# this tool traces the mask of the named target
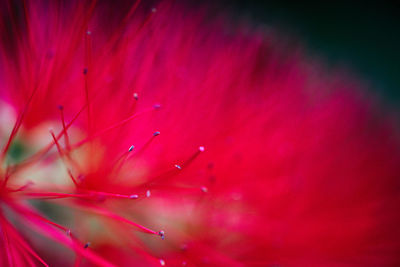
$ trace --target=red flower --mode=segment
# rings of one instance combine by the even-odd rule
[[[65,3],[32,1],[1,4],[3,12],[0,26],[2,63],[0,125],[2,145],[0,234],[2,247],[0,262],[6,266],[44,265],[69,266],[73,265],[130,266],[164,265],[169,266],[263,266],[284,265],[295,266],[398,265],[400,252],[398,222],[400,151],[397,124],[365,91],[359,82],[307,59],[299,48],[289,45],[273,31],[254,30],[249,26],[227,26],[224,19],[211,16],[206,8],[200,10],[168,1],[152,5],[138,1],[133,4],[72,1]],[[59,247],[55,243],[64,244],[76,254]],[[41,235],[57,241],[51,243]]]

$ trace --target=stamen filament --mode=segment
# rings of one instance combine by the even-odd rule
[[[108,127],[84,139],[73,146],[74,150],[75,149],[90,141],[95,138],[100,136],[108,132],[117,128],[121,127],[137,117],[144,114],[154,110],[154,108],[149,108],[143,111],[132,115],[127,118]]]

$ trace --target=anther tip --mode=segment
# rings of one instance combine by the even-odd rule
[[[133,96],[135,100],[138,100],[139,96],[138,97],[138,93],[134,93]]]
[[[146,192],[146,197],[150,197],[151,196],[151,192],[152,191],[148,190]]]
[[[163,241],[165,238],[165,232],[162,230],[158,232],[158,234],[161,238]]]
[[[87,242],[84,246],[85,249],[89,247],[91,244],[90,242]]]
[[[203,146],[199,146],[199,148],[198,148],[200,152],[204,152],[205,151],[205,147]]]
[[[161,132],[157,131],[153,133],[153,136],[157,136],[161,134],[159,133]]]
[[[130,195],[129,198],[132,199],[137,199],[139,196],[136,194],[132,194],[134,195]]]
[[[133,145],[132,144],[128,150],[128,152],[134,151],[132,150],[136,147]]]
[[[63,105],[58,105],[58,108],[59,110],[63,110],[64,106],[63,108]]]
[[[160,104],[154,104],[153,107],[154,109],[158,109],[162,107],[161,106]]]
[[[176,169],[177,168],[179,170],[181,170],[183,168],[179,165],[176,164],[174,165]]]
[[[203,186],[200,188],[203,193],[207,193],[208,192],[208,188],[204,186]]]
[[[159,260],[161,266],[165,266],[165,261],[162,259]]]
[[[88,68],[84,68],[83,70],[83,74],[86,75],[88,72]]]

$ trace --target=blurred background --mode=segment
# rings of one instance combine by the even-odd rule
[[[354,75],[362,79],[382,96],[383,100],[391,106],[399,106],[400,98],[400,12],[394,1],[392,3],[383,1],[367,1],[361,4],[349,1],[343,3],[335,1],[328,3],[323,1],[311,4],[300,1],[290,4],[284,1],[227,0],[222,0],[221,8],[230,9],[235,13],[248,18],[258,24],[268,24],[294,36],[304,42],[307,52],[311,52],[313,56],[324,58],[324,61],[333,66],[350,68]]]

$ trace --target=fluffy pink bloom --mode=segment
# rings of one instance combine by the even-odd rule
[[[228,26],[226,20],[211,15],[208,9],[196,10],[180,2],[142,3],[117,3],[74,1],[28,1],[2,4],[1,43],[1,161],[0,263],[5,266],[53,265],[58,266],[202,266],[354,266],[400,265],[399,216],[396,212],[399,202],[400,141],[397,124],[356,81],[305,57],[301,49],[288,43],[271,30]]]

